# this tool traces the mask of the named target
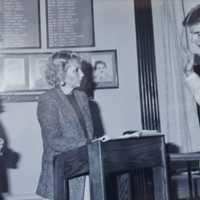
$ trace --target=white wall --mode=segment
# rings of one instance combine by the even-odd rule
[[[92,50],[117,49],[118,61],[119,89],[109,89],[96,91],[95,99],[99,104],[101,109],[103,120],[107,134],[111,137],[118,137],[124,130],[131,129],[141,129],[140,103],[139,96],[136,45],[134,15],[134,6],[132,0],[94,0],[94,18],[96,46],[92,48],[73,49],[76,50]],[[17,170],[10,170],[10,187],[11,193],[7,199],[39,199],[34,194],[40,170],[41,160],[40,162],[42,150],[39,125],[36,118],[36,102],[31,103],[9,103],[5,104],[5,112],[1,116],[2,122],[6,128],[6,132],[10,141],[10,147],[20,153],[21,157]],[[41,0],[41,18],[42,36],[44,42],[45,40],[44,19],[45,14],[44,6],[45,0]],[[41,52],[49,51],[45,47],[45,41],[40,51]],[[39,52],[36,50],[28,50],[26,51],[16,51],[19,52]]]
[[[30,197],[34,196],[34,193],[39,173],[40,169],[40,160],[42,148],[41,142],[39,125],[36,119],[36,103],[10,103],[5,105],[5,112],[1,116],[3,125],[5,126],[6,133],[9,139],[11,149],[14,150],[20,154],[20,160],[18,164],[18,168],[9,170],[9,186],[11,194],[8,196],[13,197],[7,199],[27,199],[30,195]]]

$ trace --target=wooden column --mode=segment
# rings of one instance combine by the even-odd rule
[[[141,105],[142,127],[143,129],[154,130],[154,129],[159,130],[161,129],[160,125],[159,104],[158,99],[157,78],[155,58],[154,36],[153,29],[152,9],[151,4],[151,0],[134,0],[135,10],[135,17],[137,45],[138,66],[139,78],[139,87]]]

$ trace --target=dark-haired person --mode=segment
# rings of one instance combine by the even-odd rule
[[[73,90],[79,86],[83,76],[81,69],[81,60],[78,55],[67,51],[60,51],[53,54],[49,60],[45,74],[47,81],[52,88],[40,96],[38,104],[37,114],[41,129],[43,144],[42,167],[39,182],[36,193],[44,198],[54,200],[53,191],[53,160],[54,156],[59,154],[84,145],[93,138],[93,129],[91,116],[87,96],[82,90]],[[81,177],[70,180],[69,184],[70,194],[70,200],[83,200],[84,196],[85,177]]]
[[[187,49],[190,55],[190,59],[189,57],[188,62],[185,66],[184,71],[186,77],[186,81],[197,103],[200,105],[200,4],[190,10],[186,16],[183,22],[183,26],[186,27],[189,31],[189,37],[191,45],[190,46],[194,45],[193,46],[194,48]]]

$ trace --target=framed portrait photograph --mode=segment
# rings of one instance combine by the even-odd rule
[[[115,50],[107,50],[103,51],[96,51],[90,52],[90,57],[91,63],[93,67],[93,75],[95,84],[97,89],[104,88],[118,88],[119,86],[118,78],[117,61],[117,51]]]

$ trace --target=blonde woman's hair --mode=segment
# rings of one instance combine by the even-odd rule
[[[47,65],[45,72],[45,77],[47,81],[47,82],[50,86],[57,87],[61,85],[64,80],[65,76],[65,72],[67,71],[66,67],[66,63],[67,63],[72,59],[76,59],[81,62],[81,59],[79,55],[75,52],[62,50],[62,51],[55,52],[48,60]]]

